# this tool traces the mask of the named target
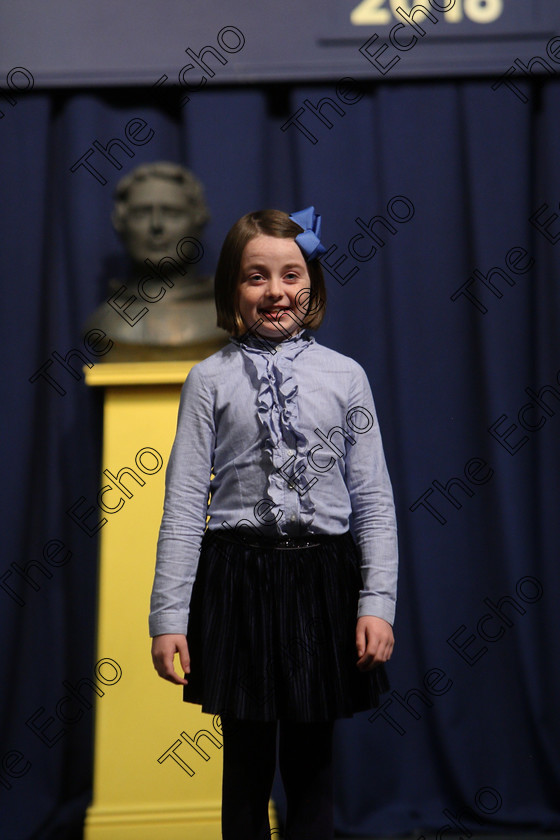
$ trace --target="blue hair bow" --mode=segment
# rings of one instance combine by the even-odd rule
[[[317,258],[327,250],[320,241],[321,216],[314,212],[314,206],[310,206],[304,210],[290,214],[290,218],[297,224],[305,230],[294,238],[306,256],[306,262]]]

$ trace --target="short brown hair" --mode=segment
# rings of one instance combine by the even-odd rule
[[[217,313],[217,325],[235,336],[243,335],[248,329],[242,319],[237,306],[237,292],[243,251],[248,242],[259,235],[273,236],[278,238],[293,239],[302,232],[301,226],[296,223],[283,211],[268,209],[247,214],[237,221],[227,234],[221,250],[215,276],[215,298]],[[323,320],[326,301],[326,289],[322,268],[318,258],[306,262],[311,284],[309,299],[309,313],[302,318],[302,325],[308,329],[317,329]]]

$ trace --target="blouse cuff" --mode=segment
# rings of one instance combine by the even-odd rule
[[[374,593],[370,593],[362,591],[359,596],[357,618],[364,616],[372,616],[382,618],[392,626],[394,622],[396,605],[395,602]]]
[[[157,614],[156,615],[150,614],[149,619],[149,635],[152,637],[164,634],[172,634],[187,635],[189,610],[182,610],[177,612],[172,612]]]

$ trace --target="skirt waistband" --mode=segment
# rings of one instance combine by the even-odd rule
[[[343,539],[346,539],[349,532],[331,535],[327,534],[311,534],[301,537],[265,537],[250,531],[218,529],[207,529],[205,536],[216,538],[226,542],[253,548],[267,548],[285,550],[316,547]]]

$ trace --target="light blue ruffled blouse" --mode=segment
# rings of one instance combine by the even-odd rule
[[[164,510],[159,536],[149,624],[150,635],[187,632],[190,599],[208,513],[208,529],[251,528],[268,537],[313,534],[341,534],[348,530],[350,517],[360,554],[363,586],[359,598],[357,616],[374,615],[394,623],[398,558],[395,510],[373,398],[365,371],[356,361],[318,344],[309,331],[303,330],[278,343],[264,342],[254,336],[231,338],[227,346],[198,364],[190,371],[181,393],[177,431],[167,468]]]

